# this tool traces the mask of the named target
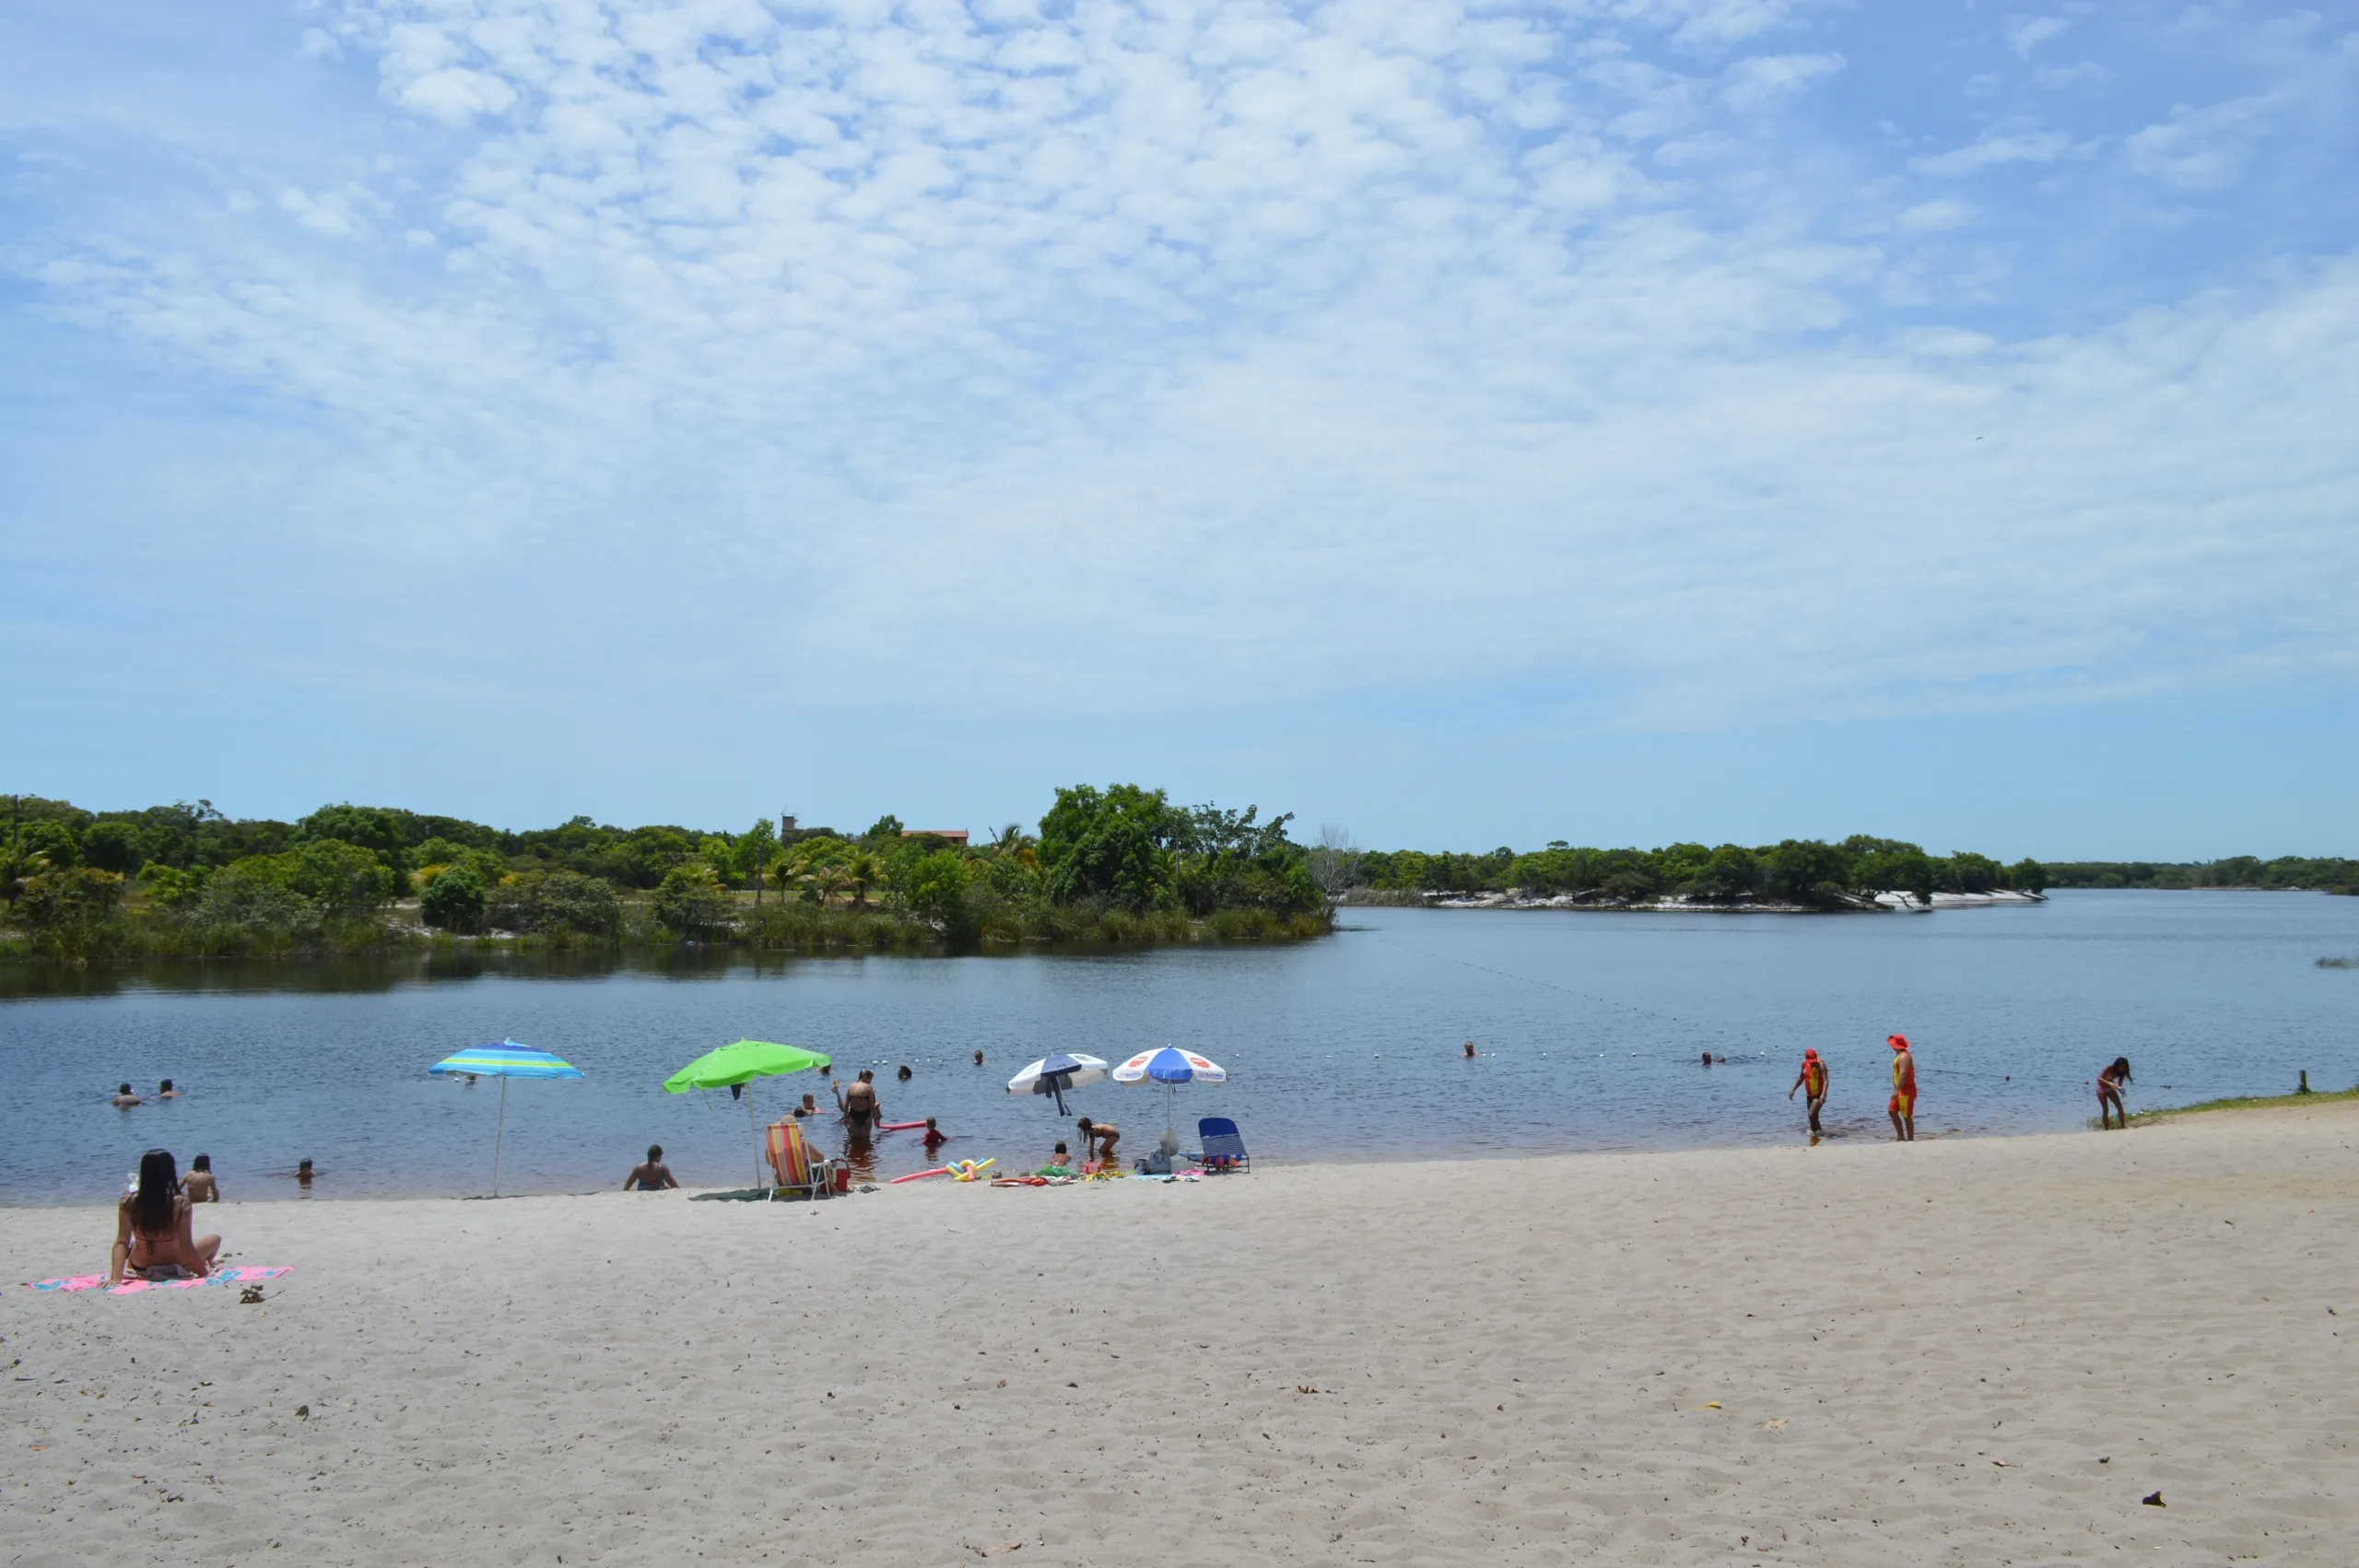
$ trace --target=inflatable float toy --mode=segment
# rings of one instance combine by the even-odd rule
[[[921,1129],[927,1124],[921,1119],[892,1124],[882,1124],[877,1130],[886,1132]]]
[[[891,1178],[888,1185],[898,1185],[929,1177],[954,1174],[950,1166],[930,1168]]]
[[[983,1178],[982,1173],[995,1164],[995,1158],[987,1158],[981,1161],[965,1160],[954,1162],[941,1168],[951,1174],[955,1179],[963,1182],[972,1182]]]

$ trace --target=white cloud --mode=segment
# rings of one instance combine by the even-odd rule
[[[2021,19],[2010,26],[2006,34],[2009,45],[2019,57],[2027,58],[2039,44],[2067,30],[2071,24],[2066,18],[2055,15]]]
[[[2227,100],[2198,110],[2179,105],[2169,120],[2145,127],[2125,139],[2124,149],[2130,167],[2138,173],[2186,189],[2205,190],[2225,187],[2241,176],[2280,105],[2268,94]]]
[[[1811,84],[1842,69],[1846,60],[1838,53],[1755,55],[1733,63],[1724,74],[1723,99],[1740,111],[1755,111],[1772,106],[1807,88]]]
[[[1904,232],[1917,234],[1936,233],[1957,229],[1973,223],[1978,215],[1974,205],[1950,198],[1943,198],[1919,204],[1904,210],[1895,220],[1895,226]]]
[[[1945,153],[1911,159],[1909,166],[1915,172],[1947,177],[1966,177],[1994,167],[2021,162],[2048,163],[2063,156],[2071,147],[2071,138],[2062,132],[2019,130],[1988,132],[1975,142]]]
[[[1850,210],[1766,149],[1753,111],[1841,64],[1834,52],[1725,60],[1736,43],[1802,20],[1797,7],[1597,0],[1564,16],[1401,6],[1080,5],[1054,14],[905,7],[420,1],[343,12],[342,46],[378,64],[398,158],[374,185],[273,177],[284,212],[351,242],[283,247],[246,222],[213,237],[74,238],[24,264],[54,312],[304,410],[349,451],[289,512],[367,557],[595,562],[649,536],[765,610],[763,654],[826,685],[992,702],[1051,689],[1069,704],[1213,701],[1282,669],[1305,692],[1528,670],[1611,670],[1672,721],[1979,702],[2209,676],[2235,660],[2347,661],[2355,643],[2336,590],[2358,563],[2359,471],[2341,416],[2359,399],[2359,275],[2344,265],[2028,342],[1945,316],[2001,275],[2003,202],[1931,199],[1892,215],[1896,171]],[[1947,177],[2063,158],[2069,135],[2017,122],[1909,167]],[[1108,659],[1133,647],[1186,648],[1186,664]],[[1911,290],[1927,307],[1885,320],[1872,303]],[[2146,145],[2130,157],[2185,160],[2192,146]]]

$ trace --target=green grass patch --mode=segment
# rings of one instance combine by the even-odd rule
[[[2359,1100],[2359,1086],[2341,1091],[2316,1091],[2306,1094],[2296,1093],[2271,1096],[2245,1096],[2216,1099],[2179,1107],[2138,1112],[2131,1119],[2134,1125],[2224,1110],[2256,1109],[2316,1106],[2331,1103]]]

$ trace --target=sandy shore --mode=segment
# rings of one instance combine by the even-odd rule
[[[2353,1338],[2359,1335],[2359,1106],[2218,1115],[2124,1134],[1286,1170],[1197,1185],[1005,1191],[929,1183],[814,1206],[691,1202],[685,1196],[238,1205],[209,1211],[241,1262],[294,1265],[259,1306],[216,1289],[106,1298],[6,1290],[5,1563],[972,1562],[1128,1563],[2352,1562],[2359,1509]],[[100,1268],[111,1223],[95,1211],[0,1213],[12,1280]]]

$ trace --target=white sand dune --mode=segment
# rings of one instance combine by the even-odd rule
[[[2359,1334],[2359,1115],[2334,1107],[2222,1115],[2123,1134],[1285,1170],[1200,1184],[1009,1191],[927,1183],[815,1206],[690,1202],[682,1195],[229,1206],[210,1212],[241,1261],[295,1266],[258,1306],[215,1289],[111,1298],[6,1291],[6,1563],[1128,1563],[2353,1562],[2359,1504],[2353,1334]],[[111,1222],[95,1211],[0,1213],[15,1278],[99,1268]]]

